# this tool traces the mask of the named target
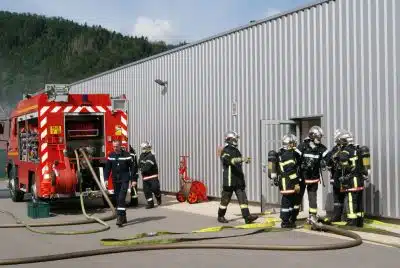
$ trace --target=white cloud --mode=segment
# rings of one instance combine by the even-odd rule
[[[266,17],[269,17],[275,15],[282,12],[281,11],[281,10],[273,8],[268,8],[265,14]]]
[[[173,37],[174,31],[172,24],[169,20],[165,20],[157,19],[154,20],[150,18],[142,16],[139,16],[136,21],[134,26],[132,36],[143,36],[147,37],[151,41],[164,41],[168,42]]]

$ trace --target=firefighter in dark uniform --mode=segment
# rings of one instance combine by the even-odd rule
[[[114,195],[117,200],[117,225],[121,227],[125,223],[127,222],[126,215],[126,204],[125,199],[129,185],[129,181],[132,179],[132,175],[134,170],[134,165],[133,160],[130,154],[124,150],[121,149],[121,145],[120,141],[113,141],[113,147],[114,151],[109,154],[105,167],[104,175],[107,179],[111,173],[113,181],[114,191]]]
[[[301,178],[300,185],[300,192],[299,199],[297,203],[298,210],[304,195],[306,188],[308,193],[309,209],[309,221],[313,220],[317,222],[317,197],[318,183],[320,183],[321,177],[321,168],[326,168],[325,160],[324,160],[329,151],[326,146],[321,143],[321,140],[323,136],[323,130],[318,126],[314,126],[310,128],[308,136],[298,147],[298,149],[302,155],[300,167],[300,174]]]
[[[301,159],[301,152],[296,148],[297,142],[297,137],[292,134],[287,134],[282,139],[282,146],[278,152],[271,150],[268,154],[268,175],[271,180],[273,180],[275,185],[279,187],[280,193],[282,194],[281,203],[280,217],[282,221],[280,226],[283,228],[295,228],[298,214],[298,209],[296,212],[295,208],[297,205],[298,196],[300,191],[299,177],[300,179],[299,166]]]
[[[365,182],[364,182],[368,177],[370,173],[370,157],[369,148],[366,146],[355,145],[352,133],[349,131],[341,136],[340,140],[343,145],[343,147],[339,154],[339,162],[343,172],[341,177],[339,179],[344,190],[347,194],[348,200],[348,206],[347,221],[348,225],[353,226],[363,227],[364,218],[363,203],[363,194]]]
[[[341,139],[340,139],[343,134],[347,133],[347,131],[343,129],[337,129],[334,134],[335,145],[329,152],[326,157],[326,165],[331,174],[330,183],[332,185],[333,195],[333,214],[329,221],[332,222],[337,222],[341,221],[343,210],[345,197],[345,193],[342,188],[339,179],[342,175],[342,171],[339,164],[339,153],[342,148]]]
[[[137,208],[138,204],[137,184],[137,183],[139,175],[138,171],[139,171],[137,156],[136,152],[130,144],[129,147],[129,153],[131,156],[133,160],[133,165],[134,165],[132,178],[130,191],[131,197],[130,205]]]
[[[139,158],[139,168],[141,172],[143,183],[143,189],[144,193],[147,203],[146,209],[154,208],[153,192],[159,206],[162,202],[160,186],[159,180],[158,167],[155,156],[152,152],[152,147],[150,143],[146,141],[141,144],[141,149],[142,151]]]
[[[259,217],[250,214],[247,197],[245,190],[246,187],[242,167],[242,162],[250,163],[250,158],[248,157],[243,158],[241,152],[237,149],[239,136],[236,132],[230,131],[225,134],[225,147],[221,150],[220,158],[223,169],[223,186],[220,205],[218,211],[218,222],[223,223],[228,223],[225,217],[226,211],[234,191],[237,197],[241,210],[241,212],[246,224],[254,222]]]

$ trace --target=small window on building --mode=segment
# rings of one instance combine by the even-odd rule
[[[0,122],[0,135],[3,135],[4,133],[4,122]]]

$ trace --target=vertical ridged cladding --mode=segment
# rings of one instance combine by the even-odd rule
[[[260,119],[286,120],[295,117],[323,114],[322,125],[326,133],[326,145],[333,146],[332,134],[336,128],[348,128],[354,132],[357,143],[370,146],[372,158],[371,186],[365,192],[364,201],[369,214],[400,218],[399,181],[400,166],[399,157],[399,139],[400,133],[397,119],[400,115],[397,105],[399,99],[397,73],[399,24],[395,14],[400,14],[400,4],[393,0],[332,0],[301,10],[178,50],[172,53],[110,72],[73,85],[73,92],[99,92],[117,94],[126,93],[130,101],[129,119],[131,144],[137,148],[142,140],[149,140],[153,143],[160,167],[162,189],[168,191],[179,191],[178,174],[179,155],[189,154],[189,172],[191,176],[207,183],[209,196],[220,196],[222,171],[216,153],[216,147],[223,144],[223,133],[229,129],[236,129],[241,135],[240,148],[244,155],[252,156],[252,163],[244,167],[248,189],[249,200],[260,201]],[[168,81],[168,91],[164,95],[161,87],[153,82],[157,78]],[[276,189],[266,186],[269,195],[267,201],[278,202]],[[232,116],[232,103],[237,100],[238,118]],[[324,188],[324,201],[328,198]]]

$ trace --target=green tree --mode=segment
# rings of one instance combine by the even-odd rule
[[[186,44],[186,41],[175,46],[164,42],[149,42],[147,38],[126,36],[119,33],[109,31],[99,26],[82,25],[59,17],[47,17],[26,13],[15,13],[0,11],[0,98],[0,105],[8,109],[13,108],[22,97],[24,93],[32,93],[43,87],[45,83],[70,83],[98,73],[172,49]]]

